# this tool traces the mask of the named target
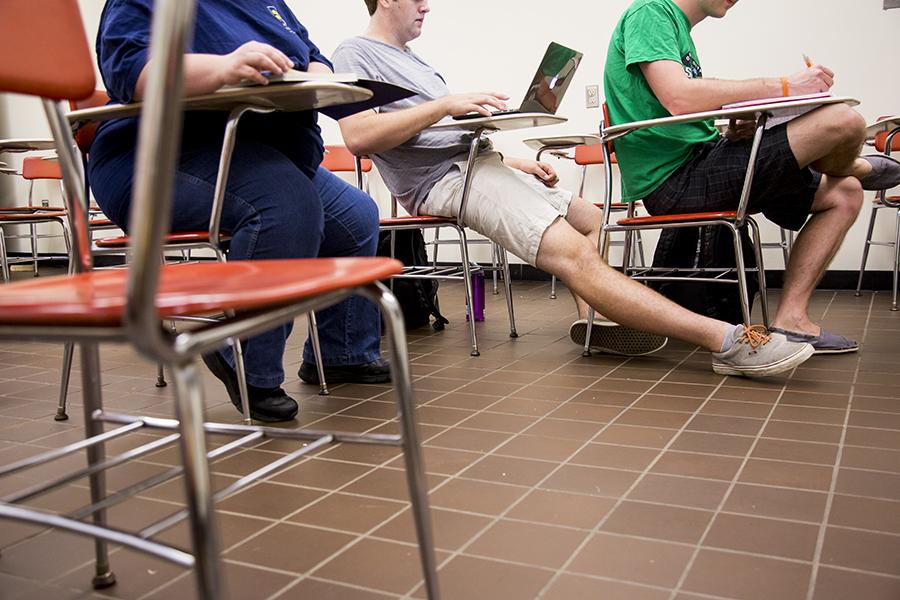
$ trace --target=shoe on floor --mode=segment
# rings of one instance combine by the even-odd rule
[[[815,354],[835,354],[850,353],[858,351],[859,347],[857,342],[840,335],[821,329],[818,336],[789,331],[778,328],[770,328],[771,332],[783,334],[789,341],[796,342],[803,342],[808,343],[813,346]]]
[[[617,324],[608,320],[594,319],[591,329],[590,349],[597,352],[628,356],[643,356],[660,350],[667,344],[668,338],[664,336],[641,331]],[[580,319],[571,324],[569,333],[570,337],[575,344],[583,347],[587,333],[587,319]]]
[[[756,325],[751,327],[741,326],[734,328],[732,347],[723,352],[712,353],[712,365],[715,373],[723,375],[748,376],[772,376],[790,370],[806,361],[814,352],[812,345],[802,342],[789,341],[784,334],[776,333],[769,333],[764,326]]]
[[[890,189],[900,184],[900,161],[884,155],[876,154],[860,157],[872,165],[872,170],[870,174],[864,177],[859,180],[864,190],[873,190],[877,191],[881,190]]]
[[[295,418],[299,409],[297,402],[285,393],[282,388],[259,388],[248,384],[248,400],[251,418],[263,422],[278,422],[289,421]],[[224,384],[231,402],[239,412],[243,414],[237,374],[218,351],[202,355],[203,362],[216,378]]]
[[[390,364],[385,360],[381,358],[374,361],[360,365],[324,366],[324,374],[327,384],[352,383],[370,384],[387,383],[391,381]],[[320,383],[316,364],[303,361],[298,371],[298,375],[305,383],[318,385]]]

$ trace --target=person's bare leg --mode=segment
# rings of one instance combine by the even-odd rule
[[[571,202],[565,220],[578,232],[583,235],[597,248],[602,218],[602,211],[595,205],[586,201],[582,197],[574,196]],[[579,319],[586,319],[590,306],[570,288],[569,289],[575,303]],[[603,254],[604,259],[608,256],[608,244]],[[602,319],[603,315],[595,312],[595,318]]]
[[[790,147],[800,167],[810,166],[821,173],[838,177],[852,176],[858,178],[866,177],[871,171],[871,164],[859,158],[859,154],[865,139],[865,119],[845,104],[825,106],[801,116],[788,123],[787,130]]]
[[[578,296],[614,322],[640,330],[676,338],[704,347],[717,353],[732,330],[732,325],[690,312],[615,270],[603,261],[596,249],[596,242],[592,243],[586,236],[577,231],[565,220],[559,219],[544,232],[536,262],[538,267],[557,276]]]
[[[772,326],[794,332],[820,335],[820,328],[808,317],[808,304],[814,290],[840,246],[846,233],[855,220],[863,202],[863,192],[857,179],[850,177],[823,177],[812,206],[812,215],[798,235],[794,243],[785,275],[782,297]]]

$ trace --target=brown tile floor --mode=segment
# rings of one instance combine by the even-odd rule
[[[409,335],[445,599],[738,599],[900,599],[900,385],[897,374],[900,314],[889,312],[885,295],[817,292],[813,309],[832,329],[861,339],[864,350],[857,355],[816,357],[786,377],[755,381],[713,375],[707,353],[675,342],[654,356],[630,360],[607,356],[584,358],[565,336],[573,315],[568,299],[547,300],[547,284],[516,284],[519,339],[508,339],[503,297],[488,297],[488,321],[479,325],[482,357],[470,359],[458,288],[446,286],[441,297],[453,322],[444,333],[416,332]],[[338,446],[322,452],[219,504],[228,589],[232,598],[306,598],[343,600],[423,597],[400,462],[394,449]],[[0,528],[0,598],[191,598],[193,593],[190,574],[163,562],[120,549],[112,555],[119,585],[100,594],[89,591],[91,542],[6,521]],[[73,420],[62,424],[52,421],[61,349],[50,345],[20,344],[0,349],[0,463],[77,439],[77,384],[72,386]],[[389,386],[334,386],[328,399],[295,378],[302,327],[298,326],[286,357],[287,389],[303,403],[300,423],[359,431],[389,430],[393,409]],[[170,392],[153,386],[154,368],[125,348],[103,349],[106,405],[117,410],[171,416]],[[177,509],[183,495],[172,481],[113,511],[112,520],[123,526],[149,523]],[[270,441],[214,463],[215,484],[220,487],[291,447],[283,442]],[[112,488],[161,471],[176,460],[170,449],[109,475]],[[209,418],[237,423],[239,418],[212,377],[207,377]],[[53,510],[73,509],[85,501],[86,491],[81,483],[39,501]],[[187,544],[183,525],[163,534],[164,540]],[[0,493],[22,483],[1,481]],[[119,451],[136,444],[124,440],[113,445]],[[65,471],[77,460],[45,471]]]

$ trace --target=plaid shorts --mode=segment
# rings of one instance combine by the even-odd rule
[[[701,144],[696,156],[676,171],[654,191],[644,198],[644,206],[651,215],[737,210],[740,199],[753,139],[730,141],[724,137],[719,140]],[[765,132],[762,139],[748,205],[749,213],[761,213],[771,221],[784,228],[796,231],[803,226],[810,212],[813,201],[821,180],[821,174],[806,168],[800,169],[787,139],[787,124],[781,124]]]

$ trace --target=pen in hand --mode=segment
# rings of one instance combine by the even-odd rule
[[[812,68],[813,64],[810,58],[807,54],[803,53],[803,59],[805,63],[807,68]]]

